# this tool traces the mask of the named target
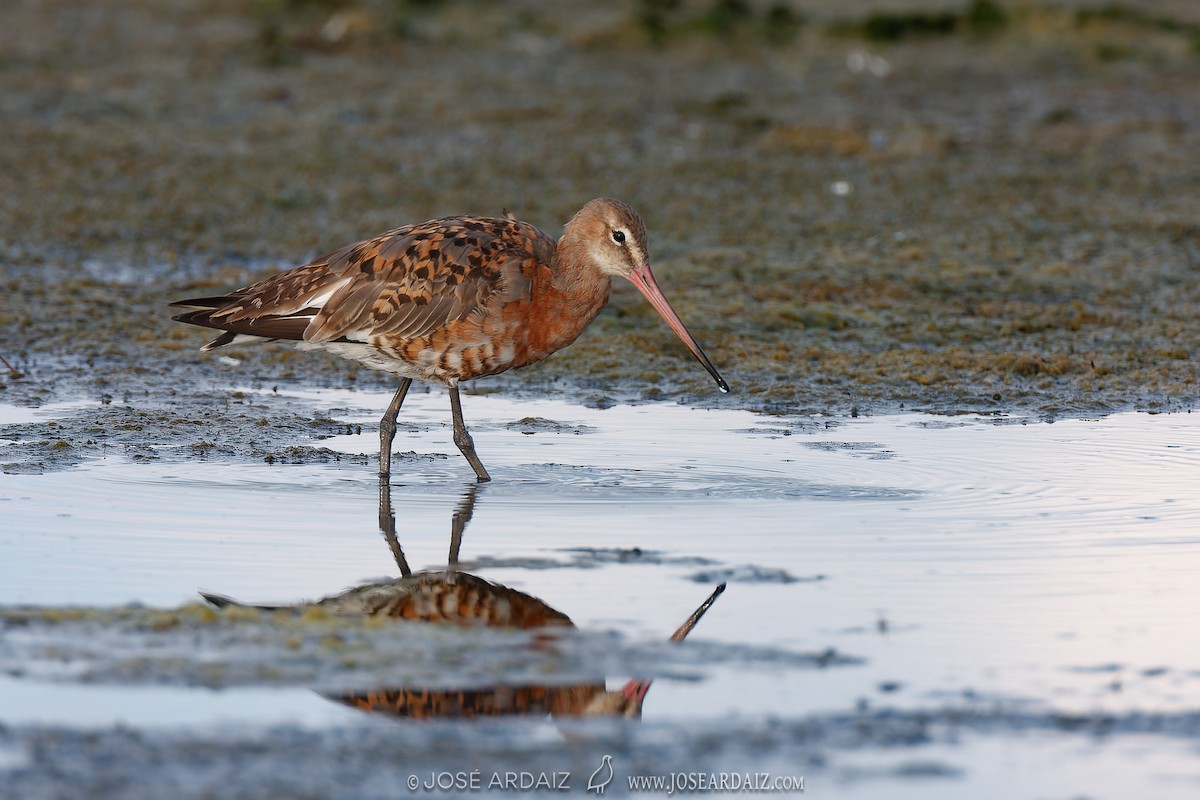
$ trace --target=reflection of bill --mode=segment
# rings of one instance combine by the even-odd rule
[[[594,791],[598,794],[604,794],[607,785],[612,781],[614,773],[611,761],[611,755],[605,754],[602,758],[601,766],[589,777],[587,791]]]
[[[381,480],[379,520],[402,576],[392,582],[365,584],[312,603],[289,606],[257,606],[268,610],[290,610],[300,613],[315,607],[334,617],[383,618],[429,623],[454,624],[468,629],[489,628],[562,630],[575,627],[569,618],[537,598],[457,569],[463,532],[472,515],[478,488],[473,484],[452,516],[452,537],[448,569],[412,573],[396,538],[388,484]],[[632,678],[620,690],[608,691],[603,681],[566,685],[497,685],[465,689],[390,687],[328,696],[357,709],[412,719],[489,717],[511,715],[591,716],[596,715],[639,717],[652,680]],[[672,635],[671,640],[683,640],[726,587],[722,583]],[[228,597],[201,593],[215,606],[241,605]]]

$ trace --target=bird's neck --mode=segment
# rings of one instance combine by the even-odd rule
[[[611,278],[597,267],[587,251],[583,242],[565,233],[559,242],[548,280],[548,290],[542,300],[546,308],[551,309],[565,323],[574,323],[578,326],[571,338],[573,340],[607,304],[611,289]]]
[[[538,268],[532,282],[531,305],[526,322],[522,327],[524,343],[517,366],[542,360],[552,353],[572,343],[608,302],[611,280],[591,263],[581,245],[574,245],[564,236],[552,257]]]

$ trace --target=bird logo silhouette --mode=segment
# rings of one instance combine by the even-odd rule
[[[602,758],[602,764],[591,775],[588,780],[587,791],[595,791],[598,795],[603,795],[607,786],[613,779],[614,773],[611,761],[612,759],[611,755],[605,754]]]

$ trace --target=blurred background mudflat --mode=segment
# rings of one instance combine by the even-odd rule
[[[0,378],[9,401],[28,402],[75,390],[96,392],[95,378],[158,391],[199,365],[197,336],[170,323],[162,305],[193,286],[227,289],[390,227],[439,215],[512,211],[552,233],[594,195],[620,196],[646,217],[663,287],[733,385],[732,405],[780,411],[996,410],[1078,415],[1125,408],[1170,409],[1194,405],[1200,293],[1200,5],[1188,2],[759,2],[732,0],[643,0],[623,3],[334,0],[235,2],[14,2],[6,5],[0,39],[0,339],[25,376]],[[638,397],[715,402],[704,376],[634,296],[624,290],[568,355],[497,382],[498,388],[618,386]],[[269,347],[242,354],[260,373],[304,376],[328,384],[383,381],[350,365]]]

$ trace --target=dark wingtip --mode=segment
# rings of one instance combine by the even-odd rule
[[[169,303],[169,307],[178,307],[198,309],[215,309],[223,307],[236,299],[234,295],[228,295],[224,296],[217,296],[198,298],[191,298]]]
[[[230,606],[236,606],[240,604],[232,598],[227,596],[199,591],[198,594],[206,601],[210,604],[218,608],[222,608]]]
[[[175,321],[198,326],[212,328],[216,327],[211,323],[211,315],[213,312],[211,308],[203,308],[191,307],[193,309],[179,314],[174,315],[170,318]],[[181,304],[179,304],[171,304],[177,306]]]
[[[232,607],[253,609],[259,611],[270,612],[290,609],[290,607],[274,605],[248,605],[228,596],[201,591],[197,592],[206,601],[215,607],[220,608]]]

